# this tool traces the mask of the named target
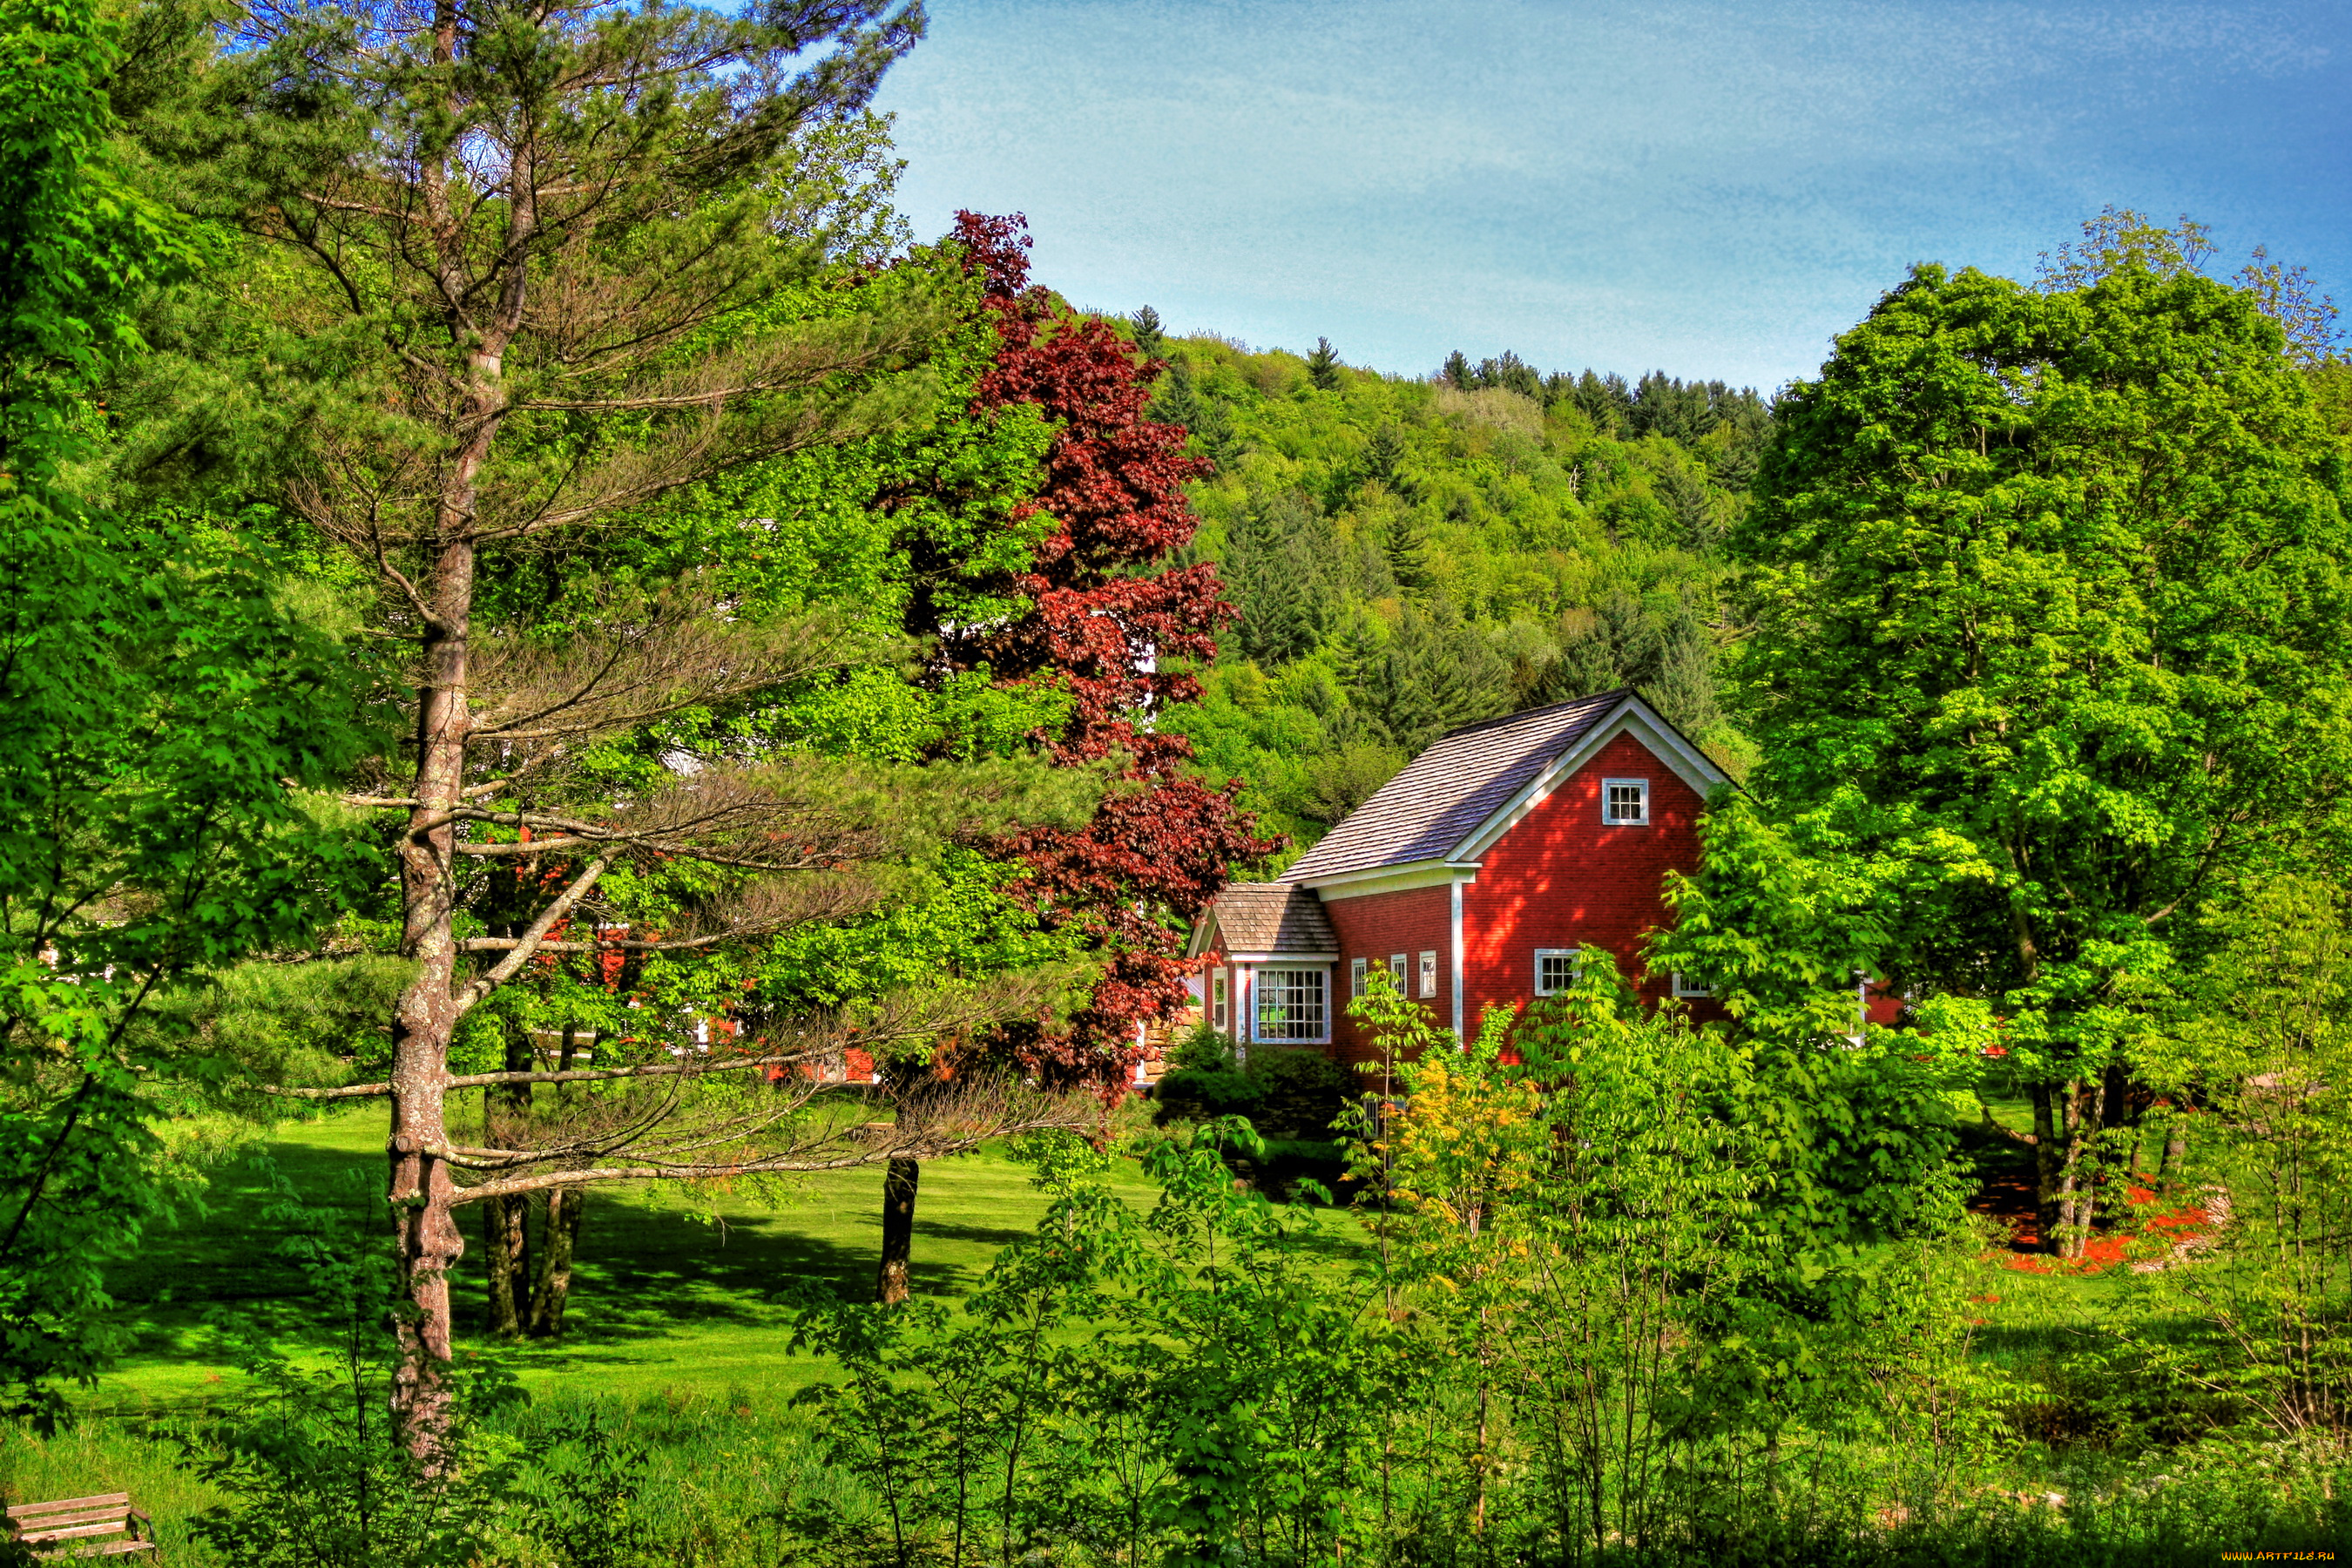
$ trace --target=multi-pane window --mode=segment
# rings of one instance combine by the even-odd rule
[[[1645,779],[1612,778],[1603,781],[1603,820],[1605,825],[1645,825],[1648,821],[1649,782]]]
[[[1672,977],[1674,996],[1685,998],[1699,998],[1711,996],[1713,991],[1703,983],[1677,972]]]
[[[1368,983],[1369,959],[1359,957],[1352,960],[1350,965],[1350,999],[1362,997],[1366,993]]]
[[[1437,953],[1433,950],[1420,952],[1418,963],[1419,996],[1424,999],[1435,997],[1438,992],[1437,974]]]
[[[1230,1028],[1229,1013],[1228,971],[1221,967],[1213,972],[1212,980],[1213,996],[1213,1026],[1221,1031]]]
[[[1580,965],[1580,949],[1538,949],[1535,954],[1535,989],[1538,995],[1547,995],[1567,991],[1575,984]]]
[[[1256,1022],[1255,1038],[1263,1042],[1318,1043],[1328,1038],[1325,969],[1261,969],[1255,981]]]
[[[1406,955],[1402,953],[1391,954],[1389,960],[1389,972],[1398,995],[1402,996],[1410,995]]]

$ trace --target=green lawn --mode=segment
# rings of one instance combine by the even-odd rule
[[[876,1168],[811,1176],[781,1205],[720,1202],[716,1225],[674,1193],[652,1186],[599,1187],[586,1210],[564,1339],[510,1351],[520,1374],[535,1393],[582,1392],[634,1399],[666,1390],[718,1394],[733,1388],[772,1397],[808,1383],[820,1369],[785,1352],[789,1295],[812,1281],[853,1295],[871,1290],[878,1247],[881,1171]],[[301,1279],[278,1252],[281,1237],[261,1221],[272,1168],[306,1194],[363,1203],[382,1187],[385,1112],[373,1108],[285,1129],[260,1154],[216,1173],[205,1215],[152,1235],[144,1257],[112,1280],[136,1342],[85,1407],[126,1413],[188,1406],[238,1382],[215,1321],[224,1313],[265,1317],[299,1299]],[[1001,1247],[1027,1233],[1045,1207],[1024,1169],[992,1152],[925,1164],[912,1273],[918,1292],[952,1298],[969,1291]],[[456,1287],[460,1354],[488,1347],[478,1219],[467,1211],[468,1252]],[[1114,1179],[1140,1204],[1154,1192],[1133,1164],[1123,1162]]]

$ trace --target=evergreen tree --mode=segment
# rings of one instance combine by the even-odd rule
[[[1148,412],[1154,420],[1179,427],[1188,433],[1197,450],[1218,468],[1227,468],[1241,453],[1234,439],[1230,419],[1220,405],[1200,395],[1194,372],[1185,359],[1173,359],[1160,382]]]
[[[1633,400],[1622,377],[1612,373],[1604,377],[1587,368],[1577,380],[1573,401],[1601,434],[1612,434],[1629,426]]]
[[[1362,684],[1364,705],[1381,735],[1409,756],[1450,730],[1504,712],[1513,695],[1508,664],[1473,626],[1465,624],[1450,600],[1441,597],[1426,611],[1408,602],[1393,639],[1368,669]]]
[[[1305,657],[1319,645],[1327,618],[1328,593],[1324,566],[1332,557],[1330,527],[1311,497],[1291,489],[1259,502],[1248,510],[1229,542],[1226,573],[1228,586],[1240,608],[1239,642],[1244,656],[1270,665]]]
[[[1390,513],[1381,542],[1385,563],[1399,589],[1415,593],[1426,590],[1433,580],[1428,565],[1428,544],[1418,510],[1401,508]]]
[[[1139,308],[1131,320],[1133,342],[1138,351],[1149,357],[1160,357],[1165,346],[1164,328],[1160,318],[1154,308],[1147,304]]]
[[[1402,464],[1409,449],[1402,431],[1394,424],[1385,424],[1376,430],[1367,444],[1363,461],[1367,477],[1380,481],[1392,489],[1400,488]]]
[[[1442,381],[1458,390],[1472,390],[1475,384],[1475,374],[1466,357],[1460,350],[1455,350],[1447,356],[1440,374]]]
[[[1327,391],[1337,390],[1340,384],[1340,362],[1327,338],[1318,338],[1317,347],[1307,357],[1307,365],[1311,382],[1317,388]]]
[[[1483,360],[1474,374],[1475,384],[1481,389],[1497,389],[1509,391],[1541,403],[1544,393],[1544,384],[1538,373],[1513,352],[1507,351],[1498,357]]]
[[[1717,416],[1706,386],[1696,382],[1686,384],[1657,370],[1641,378],[1631,399],[1629,427],[1634,435],[1658,435],[1681,443],[1693,443],[1713,427]]]
[[[994,781],[959,792],[950,772],[886,792],[803,758],[755,760],[721,746],[621,789],[590,771],[596,746],[649,722],[769,691],[848,657],[828,618],[754,622],[710,606],[692,575],[641,584],[646,599],[503,626],[510,584],[538,570],[593,598],[583,542],[642,522],[651,506],[751,465],[897,426],[923,414],[932,382],[918,363],[947,319],[943,292],[925,272],[860,272],[825,321],[791,320],[772,303],[818,282],[825,249],[793,237],[807,145],[856,112],[923,26],[919,6],[793,0],[741,13],[600,3],[534,9],[442,0],[432,22],[378,0],[238,10],[180,121],[156,116],[186,199],[247,232],[268,285],[224,290],[210,308],[240,312],[237,332],[186,353],[243,395],[216,399],[199,374],[147,389],[177,428],[208,433],[228,405],[288,409],[277,497],[373,574],[415,697],[411,747],[386,767],[394,784],[351,804],[404,818],[381,838],[400,885],[401,952],[416,968],[393,1011],[387,1081],[326,1092],[390,1098],[389,1197],[404,1297],[394,1421],[413,1451],[436,1454],[450,1418],[451,1275],[463,1251],[458,1205],[562,1185],[568,1175],[460,1152],[452,1137],[451,1052],[466,1022],[630,878],[705,870],[709,944],[782,929],[808,906],[761,889],[859,860],[884,841],[1006,821]],[[547,868],[530,921],[486,933],[473,913],[497,861]],[[605,1141],[600,1170],[637,1173],[636,1144]],[[680,1072],[666,1053],[613,1072]],[[764,1168],[730,1147],[730,1171]]]

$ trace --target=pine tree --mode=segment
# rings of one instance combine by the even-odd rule
[[[1587,368],[1575,384],[1574,402],[1601,434],[1613,434],[1629,426],[1633,401],[1622,377],[1612,373],[1604,377]]]
[[[1367,446],[1364,461],[1367,476],[1394,489],[1399,488],[1401,466],[1409,449],[1402,429],[1393,425],[1385,425],[1374,433]]]
[[[823,251],[783,237],[807,134],[856,111],[923,26],[918,5],[798,0],[729,14],[695,7],[523,6],[444,0],[425,11],[371,0],[236,9],[173,140],[184,198],[243,228],[271,282],[238,296],[254,358],[224,365],[254,402],[290,404],[278,496],[287,511],[350,551],[395,612],[417,718],[386,793],[351,799],[404,820],[383,838],[401,886],[401,952],[417,967],[393,1010],[388,1080],[331,1092],[390,1098],[389,1200],[404,1296],[394,1420],[411,1450],[433,1458],[451,1416],[449,1278],[463,1250],[458,1175],[486,1169],[451,1137],[450,1050],[467,1016],[562,943],[551,934],[604,897],[607,871],[707,865],[713,879],[840,864],[878,792],[724,756],[621,795],[571,770],[593,745],[656,718],[771,689],[843,658],[819,622],[755,626],[698,602],[691,581],[578,626],[572,638],[502,636],[500,592],[523,566],[586,560],[582,538],[627,527],[651,505],[733,470],[898,425],[921,413],[929,378],[914,369],[943,312],[916,273],[861,275],[832,321],[790,322],[764,305],[814,281]],[[503,937],[471,922],[485,862],[529,853],[560,868],[536,920]],[[713,942],[788,919],[787,904],[746,895],[713,909]],[[564,1178],[492,1161],[463,1201],[541,1189]],[[491,837],[491,826],[535,834],[529,852]],[[209,402],[179,410],[187,429],[217,416]],[[637,1163],[607,1142],[608,1169]]]
[[[1328,391],[1337,390],[1341,384],[1339,360],[1327,338],[1318,338],[1317,347],[1307,357],[1307,365],[1311,383],[1318,389]]]
[[[1441,380],[1457,390],[1472,390],[1475,385],[1475,374],[1466,357],[1459,349],[1449,353],[1440,374]]]
[[[1161,356],[1165,344],[1163,323],[1155,309],[1148,304],[1139,308],[1131,320],[1133,341],[1137,350],[1148,357],[1157,358]]]
[[[1507,351],[1498,357],[1483,361],[1474,374],[1478,387],[1506,390],[1542,402],[1544,391],[1543,380],[1533,368],[1512,352]]]
[[[1326,621],[1328,595],[1323,563],[1329,559],[1329,525],[1310,496],[1293,489],[1252,506],[1236,523],[1229,543],[1226,577],[1241,612],[1238,636],[1244,655],[1268,664],[1286,663],[1312,652],[1319,644]]]
[[[1186,432],[1197,449],[1214,469],[1227,468],[1240,454],[1234,439],[1230,420],[1220,405],[1200,395],[1197,379],[1189,363],[1180,355],[1170,359],[1148,410],[1151,418]]]
[[[1424,529],[1418,510],[1401,508],[1391,513],[1381,545],[1389,570],[1400,588],[1410,593],[1426,590],[1433,581],[1427,560],[1428,549]]]

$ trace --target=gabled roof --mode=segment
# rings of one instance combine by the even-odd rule
[[[1196,953],[1211,945],[1226,953],[1332,955],[1339,952],[1339,939],[1319,898],[1311,889],[1277,883],[1232,884],[1216,896],[1207,919],[1195,927],[1194,950]]]
[[[1726,776],[1628,687],[1535,709],[1454,731],[1437,740],[1291,867],[1281,879],[1286,884],[1321,885],[1395,868],[1474,860],[1550,785],[1547,772],[1589,745],[1599,746],[1621,728],[1630,728],[1702,794]]]

